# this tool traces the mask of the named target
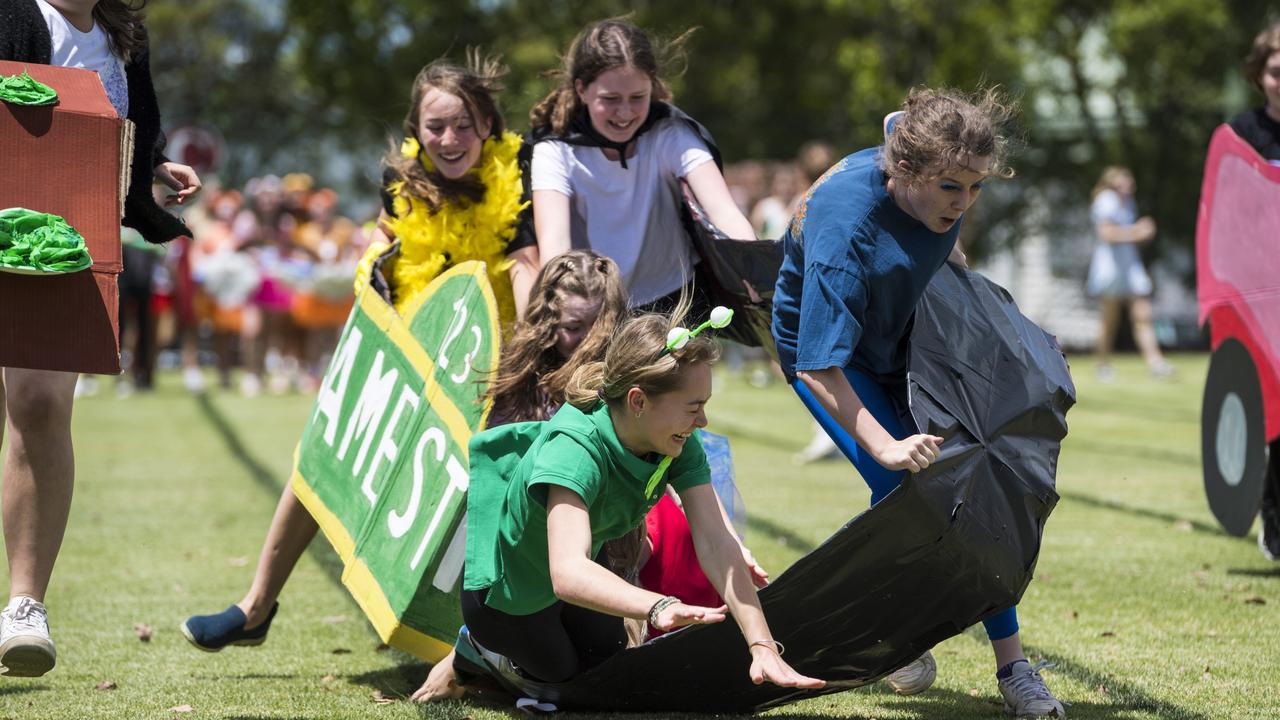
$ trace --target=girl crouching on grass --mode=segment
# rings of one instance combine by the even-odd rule
[[[575,373],[565,392],[567,403],[548,422],[517,424],[479,434],[472,439],[466,564],[461,601],[463,616],[473,640],[489,650],[503,654],[529,676],[544,682],[564,682],[622,650],[628,642],[622,618],[647,619],[659,630],[722,621],[729,612],[739,624],[752,658],[750,675],[754,683],[770,682],[787,687],[819,688],[825,682],[798,674],[783,660],[762,613],[748,565],[726,525],[710,480],[710,471],[696,430],[706,425],[704,409],[711,395],[711,368],[719,349],[709,338],[685,331],[669,342],[669,333],[687,310],[687,300],[678,306],[675,319],[649,314],[628,321],[615,335],[602,362],[586,364]],[[631,585],[598,562],[603,544],[637,528],[670,484],[683,500],[701,567],[726,602],[718,607],[696,606]]]

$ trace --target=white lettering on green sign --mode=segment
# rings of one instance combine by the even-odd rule
[[[337,456],[338,460],[344,460],[353,438],[358,434],[364,437],[356,457],[352,472],[353,476],[359,476],[376,432],[388,404],[398,376],[398,370],[392,367],[384,376],[381,372],[385,355],[380,349],[376,355],[348,422]]]

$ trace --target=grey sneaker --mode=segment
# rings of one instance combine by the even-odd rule
[[[1004,698],[1006,711],[1018,718],[1042,718],[1046,717],[1062,719],[1066,719],[1066,712],[1062,703],[1054,697],[1045,684],[1039,672],[1043,668],[1052,667],[1051,663],[1041,662],[1032,667],[1026,660],[1020,660],[1012,664],[1012,673],[1009,677],[999,680],[999,689]]]
[[[916,695],[930,688],[936,679],[937,669],[936,662],[930,651],[926,652],[910,663],[887,676],[885,679],[894,692],[901,695]]]
[[[16,677],[35,677],[42,676],[54,667],[56,660],[54,645],[49,632],[45,605],[27,596],[16,596],[0,613],[0,674]]]

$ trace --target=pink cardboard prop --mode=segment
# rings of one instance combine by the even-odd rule
[[[1213,349],[1202,411],[1202,451],[1206,490],[1212,511],[1228,532],[1241,537],[1248,532],[1258,509],[1269,470],[1274,473],[1280,458],[1268,458],[1267,445],[1280,437],[1280,166],[1271,165],[1225,124],[1216,130],[1210,144],[1202,187],[1196,238],[1200,322],[1209,324]]]

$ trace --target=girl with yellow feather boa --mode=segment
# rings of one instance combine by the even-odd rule
[[[380,258],[397,311],[445,269],[466,260],[486,261],[504,328],[521,315],[539,265],[529,205],[518,160],[522,139],[507,130],[493,95],[503,71],[497,62],[472,53],[466,68],[436,60],[420,72],[412,89],[410,110],[404,121],[405,140],[385,158],[383,209],[374,241],[362,262],[357,278],[368,278],[367,267]]]
[[[391,302],[399,312],[442,271],[465,260],[486,261],[504,330],[509,328],[528,299],[539,264],[518,159],[521,137],[507,131],[493,95],[502,70],[496,61],[471,53],[465,68],[439,59],[422,70],[413,84],[410,110],[404,122],[405,140],[385,158],[384,207],[376,239],[360,263],[356,285],[366,282],[375,262],[390,285]],[[278,607],[276,600],[298,560],[319,527],[286,483],[263,546],[252,586],[242,600],[219,613],[188,618],[180,628],[185,637],[198,648],[212,653],[230,645],[257,645],[263,643]]]

